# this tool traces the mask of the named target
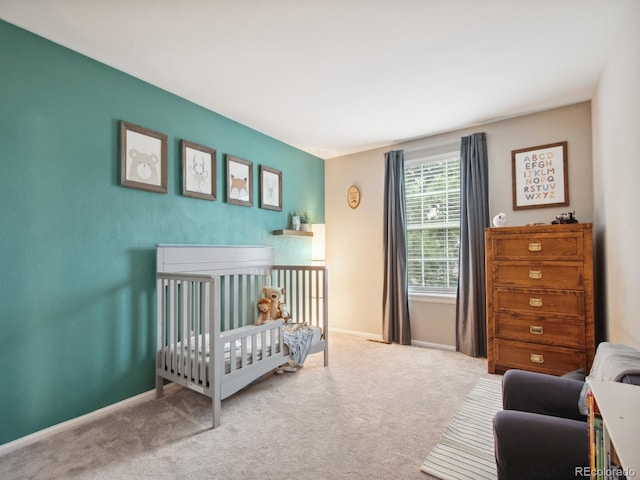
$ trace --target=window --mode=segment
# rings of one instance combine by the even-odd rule
[[[455,294],[457,289],[459,240],[460,232],[460,161],[458,152],[444,154],[414,159],[405,162],[405,193],[406,199],[408,274],[410,292]]]

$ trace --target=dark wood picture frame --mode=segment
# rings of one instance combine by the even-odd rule
[[[520,149],[512,151],[512,176],[513,210],[554,207],[569,205],[567,141]]]
[[[120,120],[120,180],[121,186],[160,193],[167,193],[167,135],[149,129],[144,127]]]
[[[217,171],[216,165],[217,163],[216,150],[212,148],[182,139],[182,165],[183,187],[183,195],[189,197],[215,201],[217,197],[216,186],[217,179],[216,175]]]
[[[282,211],[282,171],[262,165],[261,164],[259,173],[260,177],[260,208],[277,211]]]
[[[253,207],[253,162],[241,158],[226,154],[226,193],[227,203],[235,205]]]

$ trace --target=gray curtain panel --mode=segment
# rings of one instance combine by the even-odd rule
[[[408,286],[406,232],[405,198],[404,185],[404,154],[402,150],[386,152],[385,157],[386,167],[385,178],[384,223],[384,256],[385,262],[384,271],[383,306],[383,339],[387,342],[393,342],[407,345],[411,343],[411,336],[408,303]]]
[[[488,162],[485,132],[463,137],[461,141],[461,192],[459,269],[456,312],[456,350],[471,356],[478,357],[486,356],[485,267],[484,229],[490,226],[488,199]]]

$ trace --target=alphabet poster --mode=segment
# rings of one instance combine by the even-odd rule
[[[516,150],[512,151],[513,199],[513,209],[539,208],[569,205],[567,157],[567,141],[558,143]]]

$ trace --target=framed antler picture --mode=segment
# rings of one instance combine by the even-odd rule
[[[190,197],[216,201],[216,150],[184,140],[182,140],[182,164],[183,186],[183,195]]]

